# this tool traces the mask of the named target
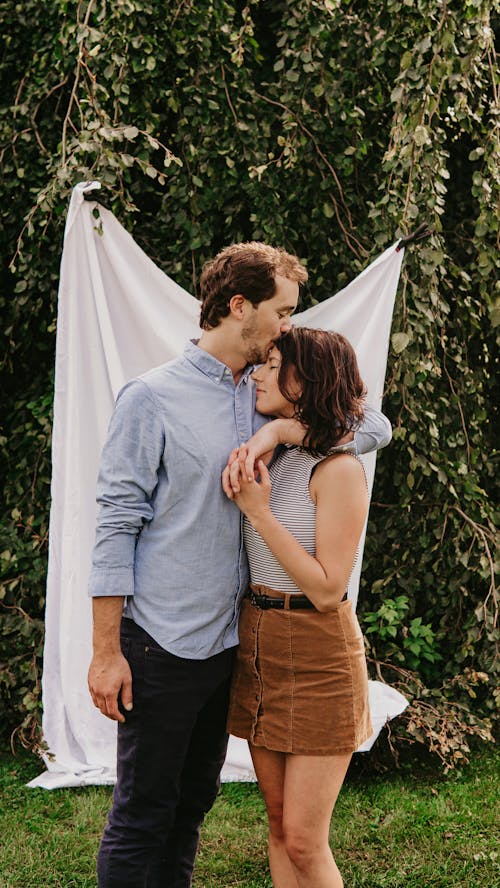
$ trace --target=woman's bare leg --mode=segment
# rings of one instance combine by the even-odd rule
[[[259,784],[266,806],[269,823],[269,857],[270,869],[274,888],[298,888],[299,884],[296,879],[295,870],[288,856],[285,846],[283,828],[283,800],[286,760],[288,755],[249,744],[255,770]]]
[[[331,816],[349,764],[351,754],[335,756],[314,756],[286,755],[283,797],[283,828],[285,849],[295,874],[295,884],[301,888],[343,888],[343,881],[329,846],[329,831]]]

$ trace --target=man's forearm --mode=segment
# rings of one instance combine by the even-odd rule
[[[365,414],[360,426],[356,431],[347,433],[332,450],[333,452],[337,449],[357,453],[366,453],[383,448],[389,443],[392,437],[392,430],[389,420],[380,411],[369,405],[365,405]],[[273,420],[268,426],[275,426],[279,437],[279,443],[288,444],[302,445],[307,430],[301,423],[294,419],[282,419]]]
[[[93,597],[93,642],[94,654],[98,656],[115,654],[121,652],[120,639],[120,627],[124,603],[124,596],[112,596],[108,597]]]
[[[124,600],[123,595],[93,598],[94,631],[93,636],[94,648],[93,657],[89,667],[88,680],[89,690],[95,706],[107,717],[122,723],[126,720],[120,708],[120,704],[127,713],[133,709],[132,678],[130,667],[121,650],[120,637],[120,626]]]
[[[370,405],[365,404],[364,409],[364,418],[359,428],[355,431],[354,436],[355,452],[360,453],[366,453],[383,448],[390,443],[392,436],[392,428],[390,423],[386,416],[378,410]]]
[[[162,418],[150,390],[141,380],[133,380],[120,391],[114,410],[102,454],[97,486],[97,500],[99,508],[89,584],[89,592],[92,597],[131,597],[134,593],[134,569],[136,540],[144,525],[153,519],[153,500],[164,451],[164,431]]]

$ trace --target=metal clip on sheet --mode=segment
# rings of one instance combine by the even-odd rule
[[[428,227],[427,223],[425,221],[412,233],[401,239],[400,239],[396,248],[397,253],[401,249],[410,245],[424,240],[431,236],[432,232]]]

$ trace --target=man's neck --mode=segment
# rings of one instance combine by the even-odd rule
[[[235,384],[238,383],[247,364],[244,356],[238,348],[238,343],[231,343],[231,336],[222,327],[218,327],[211,330],[203,331],[197,346],[227,366],[232,372]]]

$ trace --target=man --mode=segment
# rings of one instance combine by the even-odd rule
[[[255,413],[253,385],[249,377],[253,364],[263,362],[274,339],[289,330],[301,285],[308,275],[296,257],[258,242],[224,248],[204,269],[201,280],[201,339],[187,344],[183,356],[128,383],[118,397],[102,459],[98,485],[99,514],[90,586],[94,616],[94,654],[89,673],[89,688],[95,704],[107,716],[118,721],[117,784],[98,859],[99,888],[188,888],[191,881],[201,822],[215,800],[227,743],[225,727],[229,684],[240,603],[248,577],[238,509],[223,493],[220,480],[229,452],[248,439],[265,420]],[[356,433],[355,446],[362,452],[384,445],[391,438],[389,425],[379,412],[368,409],[363,430]],[[272,427],[276,445],[281,439],[298,444],[304,432],[275,420]]]

